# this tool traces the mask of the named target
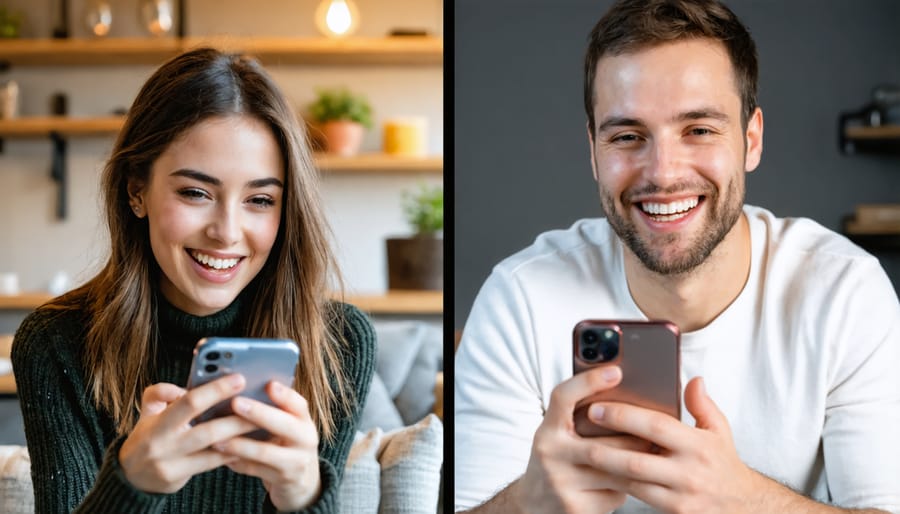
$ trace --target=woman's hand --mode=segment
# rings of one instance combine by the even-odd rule
[[[143,393],[139,420],[121,447],[118,457],[126,479],[137,489],[151,493],[172,493],[180,490],[192,476],[231,462],[236,458],[210,449],[211,445],[251,431],[257,428],[253,423],[237,416],[226,416],[193,426],[189,422],[214,405],[239,393],[245,387],[245,379],[240,375],[235,374],[220,378],[190,391],[169,383],[159,383],[146,388]]]
[[[238,397],[231,401],[235,413],[253,425],[268,430],[273,436],[267,441],[260,441],[244,437],[236,437],[214,446],[225,459],[236,459],[225,464],[235,472],[261,478],[273,504],[280,511],[290,511],[302,509],[317,500],[321,491],[321,481],[318,460],[318,432],[310,416],[306,399],[293,389],[272,380],[267,386],[267,392],[277,408],[251,399]]]

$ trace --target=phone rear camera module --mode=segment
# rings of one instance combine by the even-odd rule
[[[585,330],[581,335],[580,355],[583,360],[589,362],[606,362],[614,360],[619,352],[619,334],[614,330],[608,328],[592,329]]]
[[[213,351],[206,354],[206,359],[210,361],[218,360],[220,356],[219,352]]]
[[[213,364],[207,364],[204,368],[204,370],[208,373],[214,373],[218,370],[218,366],[217,366]]]

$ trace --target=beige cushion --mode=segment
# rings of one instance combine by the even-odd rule
[[[379,428],[375,428],[364,434],[358,433],[350,450],[343,480],[340,487],[340,513],[420,514],[433,514],[437,511],[443,446],[443,433],[441,421],[433,413],[418,423],[385,433]]]
[[[30,472],[30,458],[26,447],[14,445],[0,446],[0,512],[7,514],[32,514],[34,510],[34,500],[32,482]]]
[[[434,514],[437,509],[443,459],[443,428],[441,420],[435,414],[430,414],[416,424],[405,428],[385,433],[382,439],[378,457],[381,469],[381,498],[378,514]]]

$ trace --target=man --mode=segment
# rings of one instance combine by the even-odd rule
[[[763,115],[756,103],[757,66],[755,46],[746,29],[728,8],[714,0],[624,0],[613,6],[592,31],[585,61],[585,102],[592,167],[606,219],[581,220],[567,230],[544,233],[532,246],[497,265],[476,299],[457,354],[455,377],[455,508],[481,512],[654,512],[749,513],[832,512],[900,512],[900,372],[900,303],[877,259],[808,219],[782,219],[761,208],[744,205],[744,174],[758,167],[762,150]],[[681,421],[655,411],[617,402],[597,402],[589,409],[592,422],[627,435],[584,438],[574,432],[573,410],[581,399],[614,387],[623,378],[617,367],[572,375],[571,338],[573,325],[584,318],[666,319],[682,331],[681,366],[684,397]]]

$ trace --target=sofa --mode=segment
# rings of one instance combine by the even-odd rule
[[[341,486],[341,514],[433,514],[441,511],[443,448],[443,422],[435,412],[441,411],[443,393],[441,328],[415,321],[373,322],[378,340],[378,354],[375,373],[369,395],[365,401],[358,431],[348,457]],[[26,446],[0,445],[0,514],[34,513],[34,502],[30,471],[30,460]]]

